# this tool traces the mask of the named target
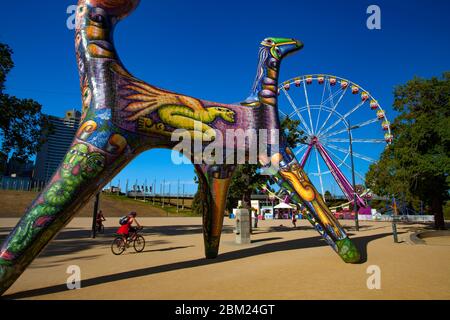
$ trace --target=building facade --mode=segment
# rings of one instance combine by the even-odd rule
[[[33,174],[34,167],[34,163],[31,161],[21,161],[15,158],[11,158],[8,162],[4,174],[13,178],[19,177],[26,178],[31,178]]]
[[[71,144],[77,130],[78,130],[81,114],[78,110],[67,110],[64,118],[60,118],[48,115],[46,116],[48,120],[53,126],[53,133],[47,137],[47,141],[41,148],[36,157],[36,161],[33,179],[39,181],[43,181],[47,182],[53,175],[56,171],[60,163],[64,157]]]
[[[0,152],[0,176],[7,174],[7,167],[8,157],[6,153]]]

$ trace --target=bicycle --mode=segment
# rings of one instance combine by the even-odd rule
[[[114,255],[120,255],[133,243],[133,247],[136,252],[141,252],[144,250],[145,246],[145,240],[143,236],[138,234],[139,231],[143,229],[141,227],[131,234],[126,238],[123,236],[117,236],[113,241],[111,245],[111,250]]]
[[[97,222],[96,225],[96,232],[99,233],[104,234],[104,226],[102,222]]]

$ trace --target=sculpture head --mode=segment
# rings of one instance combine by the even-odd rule
[[[258,106],[262,103],[273,106],[276,106],[277,101],[276,97],[277,95],[276,88],[278,84],[278,72],[282,59],[290,54],[295,52],[303,48],[303,43],[297,40],[290,38],[284,38],[270,37],[263,40],[259,49],[259,56],[256,76],[250,96],[240,104],[254,107]],[[262,94],[261,100],[260,98],[260,94]],[[278,115],[273,116],[278,117]]]
[[[278,60],[280,60],[292,53],[293,53],[303,48],[303,43],[297,40],[290,38],[283,38],[272,37],[264,39],[261,43],[261,45],[268,48],[272,57]]]
[[[136,8],[139,3],[139,0],[79,0],[76,15],[76,21],[77,29],[80,29],[88,25],[92,25],[95,27],[102,29],[109,29],[116,23],[131,13]],[[97,30],[96,36],[100,35]],[[85,21],[89,19],[89,22]]]
[[[80,0],[79,4],[84,2],[94,8],[99,8],[103,9],[108,16],[117,18],[118,20],[122,19],[131,13],[139,4],[140,0]]]
[[[76,15],[76,32],[75,45],[77,52],[77,59],[80,72],[86,72],[84,71],[86,61],[83,61],[79,52],[80,47],[89,52],[90,56],[96,58],[117,58],[115,50],[113,45],[112,34],[115,25],[122,19],[131,13],[139,4],[139,0],[79,0]],[[89,41],[88,45],[82,41],[83,35],[82,30],[86,32],[84,35]]]

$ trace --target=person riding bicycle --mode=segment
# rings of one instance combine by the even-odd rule
[[[106,221],[106,219],[103,214],[101,209],[97,214],[96,219],[96,221],[97,231],[101,231],[101,227],[103,226],[103,221]]]
[[[120,218],[119,222],[121,226],[116,232],[117,235],[111,245],[111,250],[114,255],[119,255],[123,253],[126,249],[132,246],[136,252],[142,252],[145,246],[145,240],[143,236],[139,234],[138,230],[142,230],[142,227],[136,219],[137,213],[135,212],[130,212],[129,214]],[[136,223],[136,227],[133,227],[132,223]]]
[[[127,217],[127,220],[125,224],[121,225],[121,226],[117,231],[116,233],[123,236],[125,239],[129,237],[130,233],[136,233],[137,229],[142,227],[136,219],[137,213],[135,212],[130,212]],[[138,228],[136,228],[131,225],[136,222],[137,227]]]

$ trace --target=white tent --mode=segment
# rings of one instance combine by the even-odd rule
[[[295,207],[283,202],[279,203],[278,205],[274,206],[274,209],[295,209]]]

